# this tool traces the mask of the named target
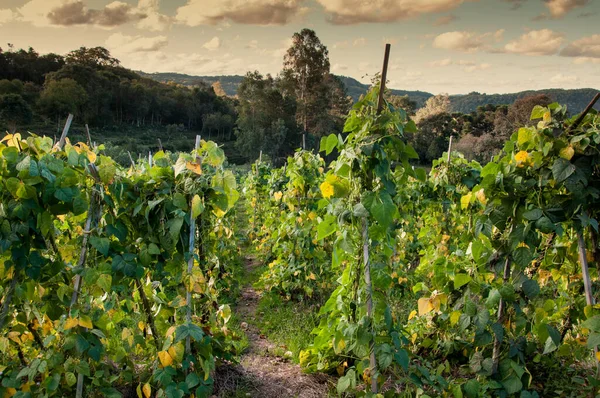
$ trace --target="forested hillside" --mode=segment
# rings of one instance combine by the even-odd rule
[[[521,91],[516,93],[496,94],[490,94],[474,92],[464,95],[450,95],[450,107],[453,112],[468,113],[476,111],[478,107],[488,105],[509,105],[522,98],[535,95],[546,95],[554,101],[566,105],[571,113],[579,113],[584,109],[588,101],[594,95],[597,90],[590,88],[588,89],[550,89]],[[239,86],[243,80],[243,76],[232,75],[228,76],[196,76],[174,73],[146,73],[139,71],[139,75],[165,83],[174,83],[189,86],[196,86],[204,84],[213,84],[219,81],[227,96],[235,96]],[[369,85],[362,83],[351,77],[343,76],[337,76],[344,84],[348,94],[355,102],[369,89]],[[429,92],[394,89],[389,89],[390,93],[397,96],[407,96],[416,103],[418,109],[423,107],[428,99],[435,95]]]

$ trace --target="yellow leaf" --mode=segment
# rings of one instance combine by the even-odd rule
[[[316,275],[313,273],[312,273],[307,277],[312,280],[316,280]]]
[[[80,326],[90,329],[93,329],[93,324],[89,316],[81,316],[78,323],[79,323]]]
[[[408,317],[408,320],[410,320],[416,316],[417,315],[417,311],[415,310],[411,311],[411,312]]]
[[[186,168],[191,171],[198,175],[201,175],[202,173],[201,165],[197,163],[187,162],[186,164]]]
[[[143,332],[145,329],[145,323],[141,321],[138,322],[138,328],[141,329],[139,330]]]
[[[562,158],[567,160],[571,160],[571,159],[574,155],[575,152],[572,146],[570,145],[560,150],[559,155]]]
[[[476,192],[476,198],[484,205],[488,204],[487,203],[487,199],[485,195],[484,189],[483,188]]]
[[[459,321],[461,313],[458,311],[453,311],[450,315],[450,322],[452,326],[456,324]]]
[[[169,353],[165,351],[160,351],[158,354],[158,356],[162,366],[165,367],[169,366],[173,363],[173,359]]]
[[[467,209],[469,205],[471,200],[472,194],[470,191],[469,193],[461,197],[461,208],[463,209]]]
[[[434,308],[430,299],[428,298],[423,297],[418,300],[418,312],[420,316],[424,315],[430,312]]]
[[[334,192],[334,186],[328,182],[326,181],[320,185],[320,189],[324,198],[329,198],[333,196]]]
[[[168,349],[168,353],[171,357],[174,362],[179,363],[183,361],[184,351],[184,347],[183,343],[180,342],[180,343],[173,345]]]
[[[88,160],[92,163],[95,163],[97,159],[97,155],[93,152],[91,151],[87,151],[87,156]]]
[[[152,389],[151,390],[151,386],[147,383],[143,386],[142,390],[143,394],[144,394],[145,398],[150,398]]]
[[[79,325],[79,322],[77,318],[73,318],[69,317],[66,322],[64,328],[66,330],[72,329],[73,328]]]

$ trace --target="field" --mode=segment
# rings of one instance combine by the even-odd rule
[[[570,119],[561,105],[536,106],[530,118],[538,124],[516,130],[500,154],[484,167],[452,151],[433,163],[430,172],[411,166],[418,154],[402,137],[418,128],[402,109],[381,105],[377,86],[351,109],[342,132],[321,139],[321,154],[299,150],[280,168],[272,167],[265,157],[248,169],[229,167],[223,149],[213,142],[197,139],[192,152],[159,151],[131,162],[106,154],[106,146],[40,136],[5,135],[0,145],[0,397],[232,397],[241,396],[456,397],[594,397],[600,394],[597,347],[600,343],[600,309],[595,303],[598,280],[598,227],[600,116],[594,110]]]

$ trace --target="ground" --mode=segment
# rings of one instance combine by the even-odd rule
[[[259,329],[256,325],[261,323],[256,320],[261,315],[257,310],[261,294],[253,287],[251,278],[243,288],[238,302],[234,311],[247,335],[248,341],[248,347],[242,356],[239,365],[232,365],[221,367],[218,371],[216,386],[218,397],[229,397],[286,398],[290,397],[307,398],[327,397],[334,384],[331,377],[321,374],[304,374],[299,366],[291,361],[292,353],[270,341]],[[245,259],[246,274],[251,276],[258,263],[254,258],[250,257]]]

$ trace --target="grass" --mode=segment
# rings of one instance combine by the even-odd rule
[[[298,356],[301,350],[305,349],[313,340],[311,332],[318,323],[318,305],[301,302],[294,302],[286,301],[274,294],[266,293],[259,302],[255,324],[268,339],[279,346],[282,346],[282,355],[287,351],[292,351],[294,362],[298,363]]]

